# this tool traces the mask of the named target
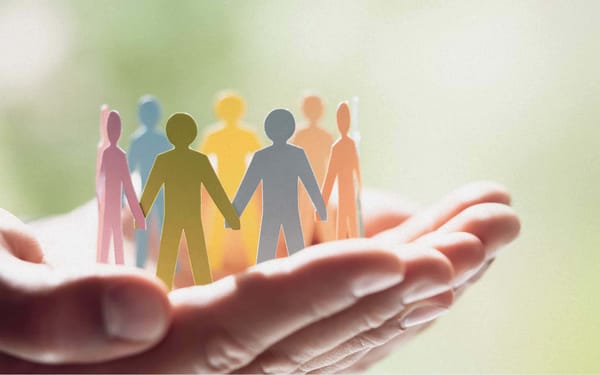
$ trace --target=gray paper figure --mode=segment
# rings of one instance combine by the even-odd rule
[[[172,148],[172,147],[165,134],[156,128],[160,118],[160,105],[155,97],[148,95],[141,97],[138,103],[138,117],[140,124],[139,129],[135,132],[131,138],[131,145],[128,153],[129,165],[131,172],[138,170],[140,174],[141,178],[142,187],[146,185],[147,180],[155,159],[157,155]],[[149,243],[149,231],[136,231],[136,267],[143,268],[147,260]],[[159,231],[159,238],[164,216],[163,194],[161,190],[159,195],[149,218],[151,222],[155,222]]]
[[[240,216],[258,186],[262,181],[262,219],[257,258],[257,263],[275,258],[277,245],[280,231],[282,227],[289,255],[305,248],[299,214],[298,197],[298,180],[302,182],[318,213],[321,220],[327,220],[327,212],[316,178],[303,149],[286,143],[295,131],[295,121],[293,115],[287,109],[276,109],[269,113],[265,120],[265,131],[268,137],[272,140],[273,144],[256,152],[253,157],[232,203]]]

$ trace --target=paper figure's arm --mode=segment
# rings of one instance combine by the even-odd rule
[[[224,217],[229,226],[234,229],[240,229],[240,223],[239,216],[229,199],[212,166],[207,157],[205,160],[205,165],[202,172],[203,178],[203,184],[217,207]]]
[[[247,205],[252,196],[257,188],[261,180],[261,176],[259,172],[259,168],[256,161],[256,153],[252,159],[244,176],[233,201],[233,205],[237,212],[239,216],[241,216]]]
[[[338,172],[338,164],[336,159],[336,154],[333,147],[331,149],[330,156],[323,185],[322,191],[323,199],[326,205],[328,205],[331,194]]]
[[[129,165],[124,154],[122,159],[124,164],[122,169],[121,178],[125,195],[127,199],[128,204],[135,220],[135,227],[139,229],[145,229],[145,216],[142,211],[135,192],[129,171]]]
[[[327,212],[325,203],[317,182],[316,178],[305,153],[302,150],[301,166],[299,172],[299,177],[302,182],[312,201],[314,206],[318,213],[321,220],[326,221],[327,219]]]
[[[147,216],[164,182],[164,178],[159,157],[158,156],[155,160],[145,186],[144,187],[141,198],[140,203],[141,208],[143,212],[144,216]]]

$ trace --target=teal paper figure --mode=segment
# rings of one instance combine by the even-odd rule
[[[145,186],[152,166],[157,155],[172,148],[172,147],[165,134],[157,128],[161,113],[160,106],[156,98],[149,95],[142,96],[138,103],[138,118],[140,125],[138,129],[131,138],[131,143],[128,155],[130,169],[132,173],[137,170],[141,177],[142,186]],[[136,267],[143,268],[147,260],[149,244],[149,231],[136,231]],[[148,227],[151,228],[154,224],[159,229],[159,238],[164,216],[164,203],[163,192],[161,191],[158,196],[152,211],[148,216],[149,222]]]
[[[240,216],[258,186],[262,181],[262,219],[258,246],[257,263],[275,258],[280,231],[282,227],[287,248],[290,255],[305,247],[300,220],[298,194],[299,180],[303,184],[316,209],[321,220],[327,220],[327,213],[324,201],[314,174],[307,157],[303,149],[288,143],[295,130],[295,121],[293,115],[286,109],[276,109],[269,113],[265,121],[265,130],[268,137],[272,140],[273,144],[256,152],[253,157],[233,201],[233,205]]]

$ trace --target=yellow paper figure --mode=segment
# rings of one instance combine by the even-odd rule
[[[199,149],[200,152],[216,158],[216,166],[217,174],[228,196],[233,197],[245,173],[250,156],[262,146],[255,132],[245,127],[241,122],[245,107],[245,103],[242,97],[234,93],[225,93],[220,96],[215,104],[215,113],[220,122],[208,131]],[[225,253],[236,251],[235,246],[240,246],[233,241],[233,234],[225,231],[223,218],[215,209],[211,221],[211,232],[209,236],[209,257],[213,270],[219,270],[223,267]],[[255,264],[259,230],[259,205],[255,197],[250,203],[241,220],[241,233],[245,254],[245,266]]]
[[[171,288],[182,232],[185,234],[194,281],[197,284],[207,284],[213,281],[208,260],[201,218],[201,186],[203,185],[221,212],[233,229],[239,229],[240,223],[239,218],[206,155],[188,148],[197,136],[197,125],[192,117],[185,113],[175,113],[169,119],[166,126],[166,134],[174,149],[160,154],[156,157],[141,198],[141,205],[144,215],[148,214],[160,189],[164,184],[164,219],[157,268],[157,275],[167,286]]]

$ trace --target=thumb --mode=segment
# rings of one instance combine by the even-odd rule
[[[3,211],[0,215],[0,323],[0,351],[22,359],[49,364],[70,363],[90,363],[119,358],[140,352],[153,346],[163,338],[170,323],[170,307],[164,286],[153,278],[144,275],[141,271],[120,267],[90,265],[88,269],[55,269],[43,263],[32,263],[22,259],[41,258],[41,251],[35,239],[27,231],[26,226],[11,215]]]

